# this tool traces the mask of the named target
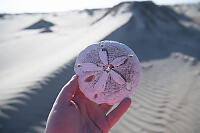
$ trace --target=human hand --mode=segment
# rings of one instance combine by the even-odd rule
[[[49,115],[47,122],[46,129],[46,133],[103,133],[107,133],[126,111],[130,105],[132,103],[131,102],[130,98],[126,98],[113,110],[108,114],[107,114],[109,110],[110,110],[112,106],[107,104],[101,104],[99,105],[91,101],[87,98],[84,95],[80,90],[78,85],[77,76],[73,76],[71,80],[63,87],[56,100]]]

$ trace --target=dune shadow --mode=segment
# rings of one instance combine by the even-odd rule
[[[58,70],[50,75],[51,76],[47,77],[42,81],[37,82],[35,86],[28,88],[27,87],[28,91],[20,93],[20,95],[20,96],[16,97],[9,100],[13,100],[18,102],[12,102],[8,105],[12,107],[13,108],[6,108],[0,107],[1,111],[9,117],[0,117],[0,126],[1,124],[0,131],[2,133],[37,133],[39,132],[32,127],[39,127],[43,129],[45,128],[45,124],[44,124],[47,119],[48,115],[56,97],[61,89],[70,79],[73,75],[74,74],[73,67],[75,59],[73,59],[63,67]],[[25,95],[24,96],[23,98],[21,95]]]
[[[0,19],[4,19],[7,14],[1,13],[0,14]]]
[[[103,9],[97,8],[94,9],[84,9],[79,11],[80,14],[84,13],[88,13],[86,14],[92,17],[93,15],[94,17],[95,12]]]
[[[187,27],[180,23],[180,21],[193,21],[189,17],[182,15],[184,14],[179,14],[170,8],[166,6],[158,6],[150,2],[138,2],[134,2],[132,6],[127,10],[134,13],[133,14],[129,21],[114,31],[101,40],[114,40],[128,45],[132,49],[133,49],[141,61],[146,61],[150,60],[166,58],[170,56],[172,52],[177,52],[186,55],[191,56],[198,60],[200,59],[200,51],[199,53],[200,48],[199,44],[200,40],[200,31],[192,27]]]
[[[40,19],[40,20],[25,28],[23,29],[26,30],[32,30],[41,29],[43,30],[39,33],[45,33],[54,32],[51,30],[51,26],[52,28],[55,24],[49,21],[42,19]]]

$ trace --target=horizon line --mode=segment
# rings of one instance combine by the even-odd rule
[[[19,12],[21,11],[17,12],[1,12],[0,10],[0,15],[4,14],[9,15],[27,14],[45,14],[56,13],[60,13],[76,11],[89,10],[93,10],[97,9],[96,10],[113,8],[113,7],[122,3],[132,2],[132,3],[136,2],[141,3],[149,1],[150,2],[154,3],[155,5],[162,6],[170,6],[185,5],[189,5],[200,4],[200,1],[192,2],[175,3],[161,4],[156,3],[150,0],[144,1],[132,1],[128,0],[130,1],[123,1],[113,5],[113,6],[104,7],[94,8],[96,7],[92,8],[88,8],[72,9],[60,11],[34,11],[28,12],[30,11]]]

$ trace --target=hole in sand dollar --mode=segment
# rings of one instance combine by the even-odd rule
[[[130,84],[126,84],[126,89],[129,91],[131,91],[132,88]]]
[[[132,54],[127,55],[130,57],[131,57],[135,56]]]
[[[106,51],[107,52],[106,48],[102,48],[102,51]]]
[[[77,67],[81,67],[81,65],[79,64],[77,64]]]
[[[105,45],[102,43],[99,45],[102,47]]]
[[[96,76],[93,75],[91,75],[85,78],[85,82],[91,82],[94,78]]]
[[[95,94],[94,96],[95,100],[98,96],[98,94]]]

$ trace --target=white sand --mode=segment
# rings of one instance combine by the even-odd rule
[[[128,45],[135,51],[142,63],[143,72],[140,84],[132,98],[133,103],[128,111],[119,122],[111,131],[113,133],[200,133],[200,101],[200,66],[199,62],[200,56],[200,48],[199,44],[200,40],[200,13],[199,11],[200,5],[188,5],[174,6],[169,8],[159,7],[150,3],[126,3],[110,9],[65,12],[59,13],[7,15],[0,19],[0,121],[0,132],[5,133],[15,132],[16,133],[36,133],[43,132],[47,116],[55,98],[61,88],[70,78],[73,74],[73,62],[76,55],[89,44],[96,42],[102,39],[109,39],[119,41]],[[39,21],[41,18],[56,25],[49,27],[53,32],[45,33],[39,33],[44,29],[26,30],[23,29]]]
[[[16,92],[23,91],[29,86],[33,85],[37,81],[41,81],[44,77],[48,75],[59,67],[68,62],[72,58],[74,57],[83,49],[89,44],[93,43],[101,39],[112,31],[120,26],[127,21],[130,15],[128,13],[118,18],[108,17],[106,21],[92,26],[91,25],[92,22],[97,19],[97,16],[91,17],[88,16],[87,13],[81,13],[77,12],[58,13],[58,16],[52,16],[51,14],[43,15],[30,15],[8,16],[8,18],[0,21],[0,27],[1,29],[0,34],[4,36],[0,37],[1,42],[0,47],[0,59],[1,63],[0,68],[0,82],[2,91],[0,95],[0,104],[4,104],[9,97],[12,97],[11,94],[15,94]],[[53,33],[39,34],[40,30],[22,30],[33,23],[39,21],[39,18],[44,18],[49,21],[53,22],[56,26],[52,28]],[[97,15],[101,15],[106,12],[103,10],[98,12],[97,11]]]

